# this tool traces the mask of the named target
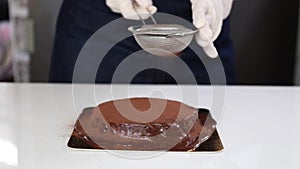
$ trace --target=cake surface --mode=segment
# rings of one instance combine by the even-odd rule
[[[162,99],[146,98],[133,98],[129,99],[117,100],[103,103],[94,108],[90,113],[85,113],[81,114],[76,122],[72,136],[85,141],[86,144],[95,149],[126,150],[160,150],[183,151],[195,150],[201,143],[208,139],[215,130],[216,123],[208,113],[202,109],[197,109],[180,102]]]

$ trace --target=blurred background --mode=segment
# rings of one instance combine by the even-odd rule
[[[299,24],[300,19],[298,10],[299,6],[298,0],[254,0],[248,1],[236,0],[233,9],[231,16],[231,31],[236,53],[235,66],[238,78],[238,84],[245,85],[300,85],[300,43]],[[60,6],[63,0],[0,0],[0,81],[19,82],[48,82],[50,58],[53,44],[53,40],[56,20]]]

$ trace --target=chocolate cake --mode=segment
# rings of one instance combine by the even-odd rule
[[[184,151],[191,151],[196,149],[214,133],[215,129],[216,123],[211,116],[208,110],[202,109],[197,109],[180,102],[162,99],[146,98],[134,98],[130,99],[127,99],[111,101],[100,104],[91,111],[81,114],[76,122],[72,136],[74,144],[74,138],[85,148],[119,150],[146,150],[150,151],[157,150]]]

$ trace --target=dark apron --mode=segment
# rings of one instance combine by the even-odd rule
[[[54,46],[52,55],[49,82],[55,82],[70,83],[72,80],[75,62],[85,42],[99,29],[103,26],[112,21],[119,18],[121,15],[112,12],[105,4],[105,0],[64,0],[58,18]],[[111,83],[113,74],[120,63],[130,54],[141,49],[132,37],[120,42],[110,50],[102,61],[95,80],[96,83]],[[227,84],[231,84],[235,82],[234,67],[234,55],[232,43],[230,38],[229,19],[225,19],[224,22],[221,34],[215,42],[215,45],[219,53],[225,72]],[[192,22],[192,14],[190,0],[154,0],[154,3],[158,8],[160,12],[166,13],[178,16]],[[186,49],[180,54],[180,58],[188,65],[197,81],[198,84],[211,84],[206,70],[200,59],[193,53],[191,49]],[[132,83],[170,84],[176,83],[174,79],[167,73],[156,69],[149,69],[139,73],[132,79]],[[178,82],[182,83],[186,82]]]

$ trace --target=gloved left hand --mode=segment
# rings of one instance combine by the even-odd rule
[[[148,18],[155,13],[156,13],[157,9],[153,4],[152,0],[106,0],[106,3],[109,8],[114,12],[122,14],[123,17],[127,19],[135,20],[139,20],[140,19],[138,16],[137,12],[139,13],[143,20]]]
[[[220,33],[222,28],[223,19],[225,19],[229,14],[231,10],[233,0],[191,0],[192,6],[193,18],[193,22],[195,26],[199,29],[199,31],[196,35],[195,38],[197,42],[203,49],[207,54],[209,57],[214,58],[218,56],[218,53],[213,43],[216,40]]]

